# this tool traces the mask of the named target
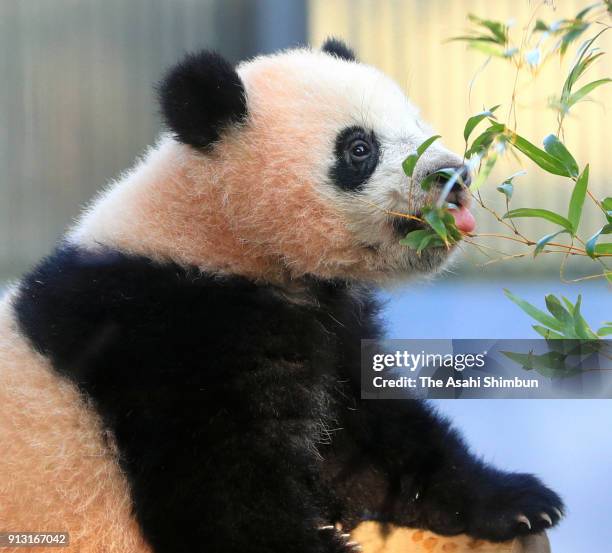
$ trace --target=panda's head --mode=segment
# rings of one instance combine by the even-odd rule
[[[419,255],[398,241],[420,223],[393,213],[419,214],[424,205],[433,203],[441,191],[438,184],[425,193],[418,184],[425,176],[440,169],[462,167],[462,159],[435,142],[418,161],[412,181],[402,171],[402,161],[434,132],[419,119],[419,114],[396,83],[375,68],[358,62],[349,48],[337,40],[328,40],[320,50],[299,49],[253,58],[235,68],[216,53],[206,52],[190,55],[169,71],[159,88],[162,113],[172,136],[172,148],[181,149],[182,176],[169,178],[155,189],[169,196],[155,208],[155,221],[140,236],[166,232],[172,241],[157,239],[155,247],[166,248],[167,256],[186,260],[211,270],[263,277],[283,273],[293,279],[302,276],[379,282],[412,274],[429,272],[441,266],[450,254],[446,248],[428,249]],[[457,189],[448,200],[465,207],[468,202],[467,189]]]

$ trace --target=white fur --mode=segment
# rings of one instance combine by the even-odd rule
[[[266,280],[298,277],[304,274],[371,281],[380,281],[435,270],[448,256],[441,248],[418,255],[398,243],[398,236],[391,231],[389,211],[415,214],[434,199],[417,185],[428,172],[447,166],[458,166],[461,160],[436,141],[419,161],[412,182],[403,172],[401,162],[434,132],[419,117],[418,111],[395,82],[370,65],[345,61],[318,51],[300,48],[243,62],[237,69],[246,89],[249,116],[245,125],[228,130],[211,155],[200,155],[164,136],[145,160],[114,184],[86,213],[69,235],[69,240],[92,248],[102,244],[159,259],[194,265],[208,271],[243,274]],[[355,193],[338,190],[328,175],[334,162],[334,142],[339,131],[355,124],[374,131],[381,145],[380,162],[363,191]],[[288,189],[285,197],[278,193],[279,186]],[[312,208],[315,195],[321,205]],[[190,225],[199,225],[197,234]]]

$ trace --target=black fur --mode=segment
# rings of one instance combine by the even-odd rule
[[[360,339],[379,337],[378,306],[372,296],[336,282],[307,281],[301,298],[310,297],[313,301],[289,302],[284,291],[236,277],[222,278],[111,251],[91,252],[63,246],[24,279],[14,305],[22,331],[62,375],[72,380],[93,400],[107,427],[113,431],[132,492],[135,510],[145,536],[157,553],[205,551],[275,553],[336,553],[344,547],[332,533],[318,530],[318,526],[339,520],[351,527],[364,517],[430,529],[443,534],[466,532],[475,537],[503,540],[528,531],[515,520],[521,512],[531,518],[533,532],[546,526],[539,513],[547,513],[555,523],[562,505],[558,497],[532,476],[500,473],[472,457],[456,433],[423,403],[414,400],[364,401],[359,400]]]
[[[323,44],[322,47],[322,51],[347,61],[356,61],[356,56],[353,50],[350,48],[342,41],[333,37],[329,37]]]
[[[380,154],[380,145],[374,133],[356,125],[344,129],[337,135],[334,148],[335,162],[330,171],[330,176],[335,185],[346,191],[357,191],[362,189],[378,165]],[[356,161],[351,158],[350,153],[351,144],[356,140],[362,140],[371,146],[371,155],[363,161]]]
[[[201,149],[209,149],[219,138],[223,130],[231,124],[244,121],[247,116],[247,103],[243,83],[232,65],[215,52],[202,51],[195,54],[191,54],[171,69],[159,85],[159,98],[164,118],[168,126],[182,142]]]

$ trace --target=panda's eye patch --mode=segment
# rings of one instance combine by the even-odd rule
[[[361,139],[358,139],[353,141],[350,148],[350,154],[352,159],[356,161],[362,161],[368,157],[371,152],[371,148],[368,143]]]
[[[357,126],[342,129],[336,137],[334,152],[336,160],[330,171],[330,177],[339,188],[349,191],[358,191],[362,189],[376,168],[379,160],[380,146],[373,131]]]

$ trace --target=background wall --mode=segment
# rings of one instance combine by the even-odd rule
[[[115,176],[133,164],[134,158],[153,142],[160,128],[154,89],[164,70],[186,51],[205,47],[217,49],[234,62],[252,55],[306,42],[306,6],[301,0],[45,0],[1,0],[0,5],[0,280],[16,276],[49,250],[85,202]]]

